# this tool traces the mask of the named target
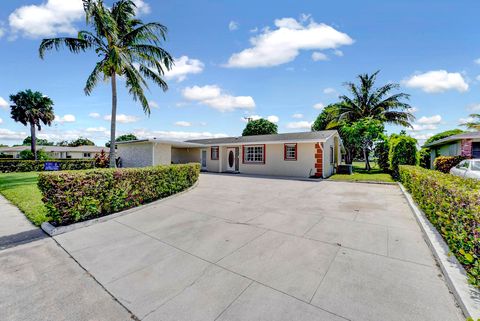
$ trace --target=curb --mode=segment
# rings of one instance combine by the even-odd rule
[[[480,291],[468,283],[466,272],[463,267],[458,261],[454,255],[450,255],[450,250],[448,246],[434,226],[430,223],[421,209],[416,204],[411,196],[401,183],[398,183],[413,212],[417,221],[426,237],[427,243],[439,264],[445,278],[448,287],[453,294],[465,316],[475,320],[480,319]]]
[[[345,180],[341,180],[325,179],[326,182],[333,182],[352,183],[357,183],[368,184],[387,185],[391,185],[396,186],[397,184],[397,182],[391,182],[373,181],[366,181],[362,180],[354,181]]]
[[[164,201],[181,195],[188,192],[197,187],[199,180],[197,180],[192,186],[187,189],[177,193],[161,199],[145,204],[119,212],[96,218],[72,224],[64,226],[54,226],[48,222],[41,223],[41,229],[47,233],[51,237],[68,232],[93,225],[99,223],[105,222],[122,216],[127,215],[146,208],[154,206]]]

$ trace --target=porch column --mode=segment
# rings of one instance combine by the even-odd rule
[[[316,143],[315,146],[315,161],[316,159],[315,168],[316,169],[315,176],[318,177],[323,177],[323,143]]]
[[[470,158],[472,157],[472,139],[462,139],[461,144],[461,156],[464,156]]]
[[[219,167],[219,172],[222,172],[223,171],[222,164],[222,156],[223,146],[219,146],[218,151],[219,149],[219,156],[218,154],[219,158],[218,156],[219,160],[218,158],[219,165],[218,163]]]

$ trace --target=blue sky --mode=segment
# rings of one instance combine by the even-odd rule
[[[266,117],[277,122],[280,132],[306,131],[323,106],[336,101],[339,94],[344,93],[343,82],[354,80],[359,73],[370,73],[380,69],[379,83],[400,82],[403,91],[410,94],[417,120],[410,134],[420,139],[424,139],[439,131],[458,127],[459,122],[473,112],[480,112],[480,46],[478,21],[479,1],[321,1],[202,1],[198,0],[168,1],[137,0],[140,19],[161,22],[169,28],[168,40],[163,46],[178,60],[175,69],[166,76],[170,89],[165,93],[151,84],[148,97],[154,107],[150,117],[144,115],[140,105],[132,100],[119,82],[118,134],[133,132],[138,136],[183,139],[209,136],[240,135],[245,125],[244,117]],[[49,53],[43,61],[38,56],[38,48],[41,38],[72,34],[85,27],[80,0],[29,0],[25,1],[3,1],[0,5],[0,143],[9,144],[19,143],[28,132],[28,128],[13,122],[9,116],[8,95],[28,88],[40,91],[53,99],[58,118],[51,127],[42,129],[40,136],[55,141],[85,136],[102,145],[108,138],[110,103],[110,88],[108,83],[101,83],[89,97],[83,91],[85,81],[97,60],[93,53],[75,55],[66,51]],[[401,128],[388,126],[388,132],[398,132]]]

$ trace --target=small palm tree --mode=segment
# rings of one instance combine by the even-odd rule
[[[41,130],[41,123],[50,126],[55,117],[53,109],[53,101],[48,97],[39,92],[34,92],[31,90],[26,90],[10,96],[10,99],[14,105],[11,105],[11,117],[14,121],[19,122],[26,126],[30,125],[31,137],[31,152],[33,153],[35,161],[37,159],[36,144],[36,129]]]
[[[378,88],[374,87],[379,70],[371,75],[367,74],[362,74],[358,76],[360,82],[359,86],[349,81],[345,85],[353,97],[343,95],[339,97],[341,101],[338,105],[338,120],[345,120],[353,122],[369,117],[372,119],[381,121],[383,123],[387,123],[399,125],[407,127],[412,127],[411,123],[415,118],[409,111],[410,105],[401,100],[409,100],[409,95],[405,93],[399,93],[388,96],[391,91],[399,88],[399,84],[389,83]]]
[[[145,113],[149,115],[151,110],[143,89],[148,89],[147,80],[151,80],[165,91],[169,88],[163,79],[164,69],[169,70],[173,64],[173,59],[169,53],[160,47],[160,42],[166,39],[167,28],[159,23],[144,23],[140,20],[135,18],[136,6],[132,0],[121,0],[113,4],[111,8],[104,5],[102,0],[83,0],[87,23],[93,31],[80,31],[76,38],[67,37],[48,39],[44,39],[41,43],[39,50],[40,57],[43,58],[46,51],[54,49],[59,50],[63,45],[72,52],[76,53],[93,50],[100,58],[86,82],[84,90],[86,95],[90,95],[100,79],[111,81],[112,101],[110,141],[115,141],[117,102],[117,76],[124,77],[126,86],[135,101],[139,100]],[[115,167],[115,144],[110,145],[110,167]]]
[[[461,124],[462,126],[466,126],[467,128],[472,129],[479,131],[480,131],[480,114],[471,114],[468,116],[472,118],[472,120],[471,121]]]

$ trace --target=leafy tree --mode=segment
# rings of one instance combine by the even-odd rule
[[[64,140],[57,142],[57,144],[55,145],[60,146],[67,146],[69,145],[69,141],[65,140]]]
[[[375,156],[377,157],[377,161],[379,168],[383,170],[384,172],[388,172],[389,170],[389,141],[388,136],[384,135],[382,135],[375,145]]]
[[[86,16],[86,22],[92,31],[80,31],[76,38],[68,37],[44,39],[41,44],[39,50],[40,58],[44,57],[46,51],[54,49],[58,50],[63,46],[73,53],[84,52],[88,50],[93,50],[99,58],[92,72],[88,78],[84,90],[86,94],[90,95],[97,83],[102,80],[110,80],[112,93],[111,131],[110,136],[112,142],[115,138],[117,106],[117,76],[125,78],[125,85],[135,101],[139,100],[146,114],[150,114],[150,107],[143,88],[148,88],[147,79],[152,81],[166,91],[169,87],[162,77],[166,69],[170,70],[173,64],[173,59],[169,53],[160,47],[161,41],[166,39],[167,28],[159,23],[144,23],[135,17],[136,7],[132,0],[121,0],[114,3],[111,7],[104,5],[103,0],[82,0]],[[110,167],[115,167],[115,147],[112,143],[110,147]]]
[[[363,155],[365,162],[365,170],[370,171],[371,169],[369,158],[370,152],[373,148],[375,141],[379,139],[384,131],[384,127],[381,121],[368,117],[352,123],[343,125],[341,131],[343,137],[347,137],[348,141],[359,147],[363,151]]]
[[[339,126],[336,122],[339,116],[338,112],[339,110],[338,106],[336,104],[333,104],[326,106],[318,116],[312,125],[311,130],[314,131],[320,131],[330,129],[337,129],[335,128]]]
[[[398,167],[400,165],[417,165],[417,140],[409,136],[403,135],[398,135],[392,134],[390,137],[390,144],[389,157],[390,169],[392,172],[392,176],[399,178]]]
[[[79,139],[73,140],[67,145],[70,147],[87,146],[95,146],[95,143],[89,139],[82,137],[77,138]]]
[[[36,93],[29,89],[10,96],[10,99],[14,105],[11,105],[11,117],[14,121],[19,122],[26,126],[30,125],[31,141],[31,151],[33,155],[33,159],[37,159],[36,146],[36,129],[41,130],[41,123],[50,126],[54,119],[53,102],[50,98],[37,91]]]
[[[262,119],[253,120],[248,122],[245,128],[242,133],[242,136],[265,135],[272,134],[277,134],[278,130],[278,126],[275,124],[265,119],[261,118]]]
[[[411,123],[415,118],[408,110],[412,107],[402,100],[408,100],[410,96],[405,93],[397,93],[389,96],[391,91],[399,88],[399,84],[389,83],[378,88],[375,87],[375,83],[379,70],[371,75],[367,74],[362,74],[358,76],[360,84],[358,85],[348,81],[345,85],[350,93],[351,97],[344,95],[340,96],[340,103],[337,104],[338,108],[338,120],[345,120],[352,122],[368,117],[386,123],[400,125],[407,127],[411,127]]]
[[[36,138],[36,145],[45,146],[52,146],[55,144],[52,142],[50,142],[46,139],[42,139]],[[32,139],[31,141],[31,136],[27,136],[23,141],[22,145],[31,145]]]
[[[131,134],[126,134],[119,136],[116,138],[116,142],[127,141],[137,140],[137,138],[134,134],[130,133]],[[108,141],[105,145],[106,147],[110,147],[110,141]]]
[[[480,131],[480,114],[470,114],[469,117],[471,117],[473,120],[469,122],[462,124],[462,126],[466,126],[467,128],[477,130],[475,131]]]

